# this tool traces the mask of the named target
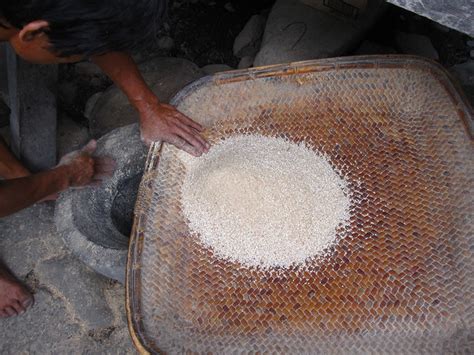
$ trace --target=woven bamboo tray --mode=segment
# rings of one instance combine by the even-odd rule
[[[173,101],[179,110],[207,127],[206,136],[212,143],[236,134],[256,133],[269,136],[283,136],[296,142],[304,141],[315,149],[326,154],[349,183],[355,198],[351,207],[350,233],[335,246],[324,260],[310,260],[303,268],[263,271],[220,260],[191,236],[181,210],[180,189],[185,172],[173,146],[157,144],[151,147],[138,199],[133,233],[131,239],[127,274],[127,307],[130,330],[135,344],[141,353],[282,353],[293,354],[316,353],[466,353],[473,349],[474,309],[474,243],[473,238],[474,194],[473,113],[444,70],[435,63],[413,57],[399,56],[375,56],[321,60],[224,73],[202,79],[183,90]]]

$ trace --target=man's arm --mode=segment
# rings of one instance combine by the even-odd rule
[[[20,177],[24,177],[30,175],[30,173],[13,155],[8,148],[4,140],[0,136],[0,178],[8,179],[12,179]]]
[[[0,217],[7,216],[31,205],[52,194],[60,192],[70,187],[82,187],[99,181],[111,175],[115,167],[113,162],[106,158],[94,158],[90,155],[95,151],[96,141],[92,141],[83,149],[69,154],[62,158],[58,166],[48,171],[20,178],[8,180],[0,181]]]
[[[169,105],[161,103],[145,82],[132,58],[125,53],[113,52],[98,56],[93,57],[92,61],[96,63],[115,83],[127,96],[132,104],[139,111],[142,138],[147,145],[154,141],[161,140],[172,144],[195,156],[199,156],[208,151],[210,146],[199,134],[202,130],[202,126],[187,117],[179,112],[173,107]]]
[[[9,180],[0,181],[0,218],[12,214],[33,204],[50,195],[67,189],[69,185],[69,174],[66,167],[62,167],[21,178]]]

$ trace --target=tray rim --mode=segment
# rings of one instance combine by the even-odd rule
[[[227,83],[243,81],[275,76],[291,75],[342,69],[351,69],[366,68],[370,69],[383,68],[406,69],[410,68],[429,72],[443,87],[450,96],[458,111],[470,140],[474,143],[474,110],[463,91],[458,81],[443,67],[436,61],[421,57],[409,55],[368,55],[364,56],[355,56],[319,59],[266,66],[261,67],[223,72],[207,76],[189,84],[175,95],[170,103],[176,106],[198,89],[209,84],[223,85]],[[163,353],[154,342],[147,339],[139,312],[140,288],[140,271],[141,267],[137,262],[143,243],[143,237],[139,231],[145,215],[137,213],[135,216],[129,245],[126,274],[126,306],[128,329],[134,345],[140,354]],[[156,170],[159,164],[163,143],[155,142],[150,146],[144,171],[149,172]],[[140,192],[145,188],[142,181],[139,188]]]

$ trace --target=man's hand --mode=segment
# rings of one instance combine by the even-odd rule
[[[150,144],[154,141],[160,140],[172,144],[194,156],[198,157],[209,150],[210,146],[202,137],[200,133],[203,129],[201,125],[193,121],[178,111],[171,105],[160,103],[147,104],[145,109],[140,111],[141,121],[141,131],[142,139],[146,144]]]
[[[103,157],[95,158],[91,156],[96,151],[97,144],[95,140],[91,140],[83,149],[65,155],[59,162],[58,167],[63,167],[67,168],[69,181],[69,187],[81,187],[91,185],[98,185],[104,180],[112,175],[115,169],[115,162],[110,157]]]
[[[198,124],[179,112],[173,107],[167,104],[160,103],[158,99],[145,82],[132,58],[127,53],[111,52],[103,55],[97,56],[91,58],[114,82],[127,96],[132,105],[137,109],[140,115],[140,120],[142,139],[146,144],[150,144],[155,141],[159,140],[170,143],[187,152],[195,156],[199,156],[208,151],[210,146],[202,137],[199,133],[203,128]]]
[[[112,175],[115,168],[115,163],[112,159],[105,157],[97,158],[91,157],[96,148],[96,141],[91,141],[86,147],[81,150],[70,153],[62,158],[59,165],[52,169],[40,173],[8,180],[0,180],[0,218],[16,212],[33,204],[49,196],[65,190],[70,187],[80,187],[99,184],[103,180]]]

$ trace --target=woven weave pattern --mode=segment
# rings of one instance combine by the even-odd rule
[[[306,143],[327,156],[348,182],[352,193],[350,226],[337,232],[344,236],[324,259],[309,260],[303,267],[281,270],[261,271],[218,259],[191,234],[183,217],[180,196],[185,171],[177,156],[177,150],[169,145],[155,146],[151,150],[137,205],[135,229],[131,244],[128,277],[128,299],[132,331],[148,351],[172,353],[317,353],[367,351],[380,352],[463,352],[473,348],[474,316],[474,247],[473,234],[474,158],[472,142],[466,123],[471,114],[440,69],[422,60],[396,58],[345,59],[335,64],[329,61],[305,63],[240,73],[224,74],[203,80],[181,93],[176,100],[179,110],[207,126],[206,136],[211,143],[236,134],[256,133]]]

